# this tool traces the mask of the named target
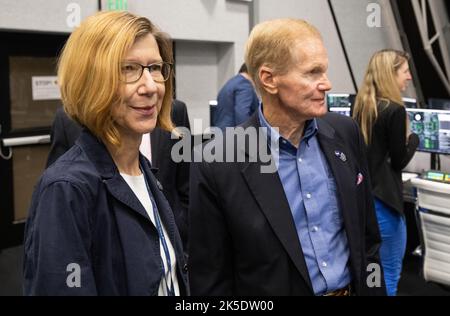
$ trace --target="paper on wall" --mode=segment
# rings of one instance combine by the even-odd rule
[[[32,76],[32,100],[57,100],[61,99],[60,90],[57,81],[57,76]]]

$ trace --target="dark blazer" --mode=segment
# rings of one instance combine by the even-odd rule
[[[223,163],[215,162],[210,163],[202,162],[191,163],[190,202],[189,212],[190,218],[190,253],[189,257],[191,294],[198,295],[314,295],[305,261],[288,202],[283,189],[278,173],[260,173],[261,161],[251,162],[247,148],[234,146],[237,152],[246,151],[246,162]],[[365,146],[356,123],[349,118],[334,113],[330,113],[318,120],[318,140],[336,180],[337,192],[347,234],[350,251],[349,269],[352,276],[352,285],[354,293],[358,295],[385,295],[382,271],[380,277],[383,286],[377,288],[369,288],[366,281],[368,264],[375,263],[381,268],[379,257],[380,236],[375,215],[365,154]],[[260,127],[259,120],[256,112],[242,127]],[[337,151],[345,153],[346,160],[339,159],[335,153]],[[361,183],[357,184],[358,172],[364,176]]]
[[[35,189],[25,230],[24,285],[24,295],[157,295],[159,285],[163,272],[161,264],[158,233],[142,205],[119,173],[105,146],[88,131],[84,130],[74,146],[44,172]],[[187,270],[181,241],[169,203],[159,189],[147,159],[140,154],[140,160],[163,223],[175,250],[178,280],[182,294],[188,294],[187,277]],[[67,286],[76,278],[72,273],[77,271],[71,264],[78,265],[80,287]]]
[[[155,128],[151,135],[152,167],[157,169],[156,176],[162,185],[164,193],[174,213],[177,225],[185,247],[187,250],[187,229],[188,221],[187,216],[189,193],[189,163],[186,162],[176,163],[171,159],[171,149],[178,139],[171,139],[171,134],[159,128]],[[82,127],[67,116],[62,108],[58,108],[53,124],[51,132],[51,147],[47,162],[47,168],[70,148],[72,147],[81,133]],[[185,103],[175,99],[172,106],[172,120],[176,126],[190,128],[189,120]]]
[[[404,210],[403,195],[403,186],[401,172],[412,159],[419,144],[419,139],[417,135],[412,132],[407,141],[406,134],[406,120],[407,116],[405,107],[391,102],[381,101],[378,104],[378,117],[372,129],[372,139],[368,149],[368,160],[371,177],[374,196],[382,201],[394,210],[402,214]]]

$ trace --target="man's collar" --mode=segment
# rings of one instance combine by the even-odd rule
[[[265,127],[267,128],[268,136],[269,139],[273,137],[275,141],[279,141],[280,138],[285,139],[279,134],[280,133],[276,130],[269,124],[264,116],[263,111],[263,105],[261,102],[258,108],[258,116],[261,127]],[[305,122],[305,126],[302,138],[302,140],[306,140],[307,145],[310,138],[317,134],[318,130],[318,126],[316,117],[312,119]]]

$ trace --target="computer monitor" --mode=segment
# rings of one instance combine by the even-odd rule
[[[402,99],[407,109],[408,108],[418,108],[417,104],[417,100],[413,98],[409,98],[406,97],[402,98]]]
[[[343,115],[350,116],[352,115],[352,110],[356,95],[354,94],[345,94],[329,93],[331,94],[327,94],[327,103],[328,111],[338,113]]]
[[[406,109],[409,117],[411,130],[419,136],[420,142],[418,150],[421,151],[433,153],[450,155],[450,110],[414,109]]]
[[[450,99],[445,99],[432,98],[428,99],[428,106],[430,109],[445,110],[450,110]]]

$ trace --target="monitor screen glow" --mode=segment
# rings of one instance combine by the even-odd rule
[[[336,94],[332,93],[334,94],[327,94],[327,103],[328,111],[337,113],[348,116],[350,117],[352,113],[352,109],[355,99],[356,96],[353,94]]]
[[[420,151],[450,155],[450,111],[425,109],[407,109],[408,116],[410,121],[410,129],[419,136],[420,142],[418,150]]]

